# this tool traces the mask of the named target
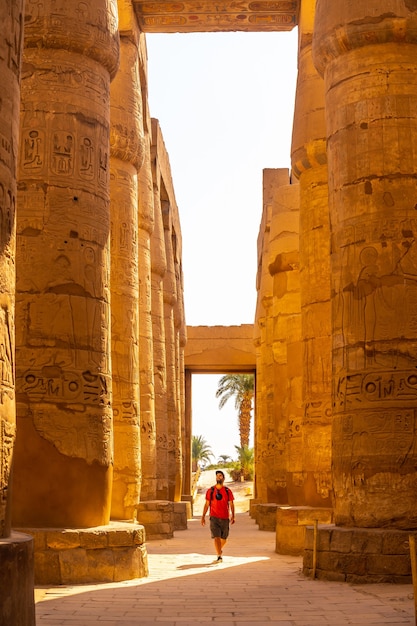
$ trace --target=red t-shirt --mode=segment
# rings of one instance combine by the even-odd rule
[[[216,485],[211,496],[212,488],[209,488],[206,493],[206,499],[210,505],[210,517],[216,517],[222,519],[229,519],[229,501],[235,500],[232,491],[228,488],[226,492],[226,486],[222,486],[219,490]],[[219,493],[223,496],[220,500],[216,499],[216,494]]]

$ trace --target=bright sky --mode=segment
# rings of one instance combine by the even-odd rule
[[[257,241],[262,212],[262,171],[266,168],[290,168],[290,156],[297,60],[297,28],[288,33],[220,33],[147,35],[149,79],[149,99],[151,116],[159,120],[169,158],[182,230],[185,313],[187,325],[236,325],[254,323],[256,299]],[[240,444],[233,398],[220,411],[215,396],[219,375],[193,375],[193,435],[203,435],[217,458],[224,453],[236,458],[235,446]]]

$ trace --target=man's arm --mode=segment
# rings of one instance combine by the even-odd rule
[[[234,502],[232,499],[230,502],[231,516],[230,520],[233,525],[235,522],[235,511]]]
[[[205,516],[209,507],[209,503],[210,504],[208,500],[205,501],[205,502],[203,511],[201,519],[201,525],[204,526],[205,524]]]

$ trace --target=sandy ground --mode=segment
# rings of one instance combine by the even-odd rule
[[[250,499],[253,498],[253,481],[236,482],[231,479],[230,475],[226,469],[222,469],[225,475],[225,486],[232,490],[234,497],[236,513],[243,513],[249,511]],[[207,470],[202,472],[198,481],[197,490],[194,500],[193,511],[194,516],[201,515],[204,505],[206,490],[216,483],[215,470]]]

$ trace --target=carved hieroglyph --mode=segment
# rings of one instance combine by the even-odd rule
[[[363,2],[335,3],[329,0],[318,0],[313,45],[314,62],[325,81],[329,177],[329,197],[332,249],[331,266],[333,309],[333,375],[334,385],[333,458],[336,524],[377,527],[416,528],[417,456],[416,433],[417,385],[416,357],[417,307],[416,201],[417,137],[417,8],[416,2],[399,2],[392,0],[369,0],[364,15]]]
[[[9,536],[10,530],[10,503],[9,490],[14,441],[16,429],[15,409],[14,353],[15,251],[16,236],[15,221],[16,195],[16,171],[19,139],[20,75],[21,54],[23,31],[23,2],[19,0],[9,0],[0,4],[0,76],[3,94],[0,109],[0,278],[1,282],[0,297],[0,447],[0,538]]]
[[[111,157],[111,287],[112,373],[114,436],[114,464],[111,515],[113,519],[136,519],[136,511],[140,499],[141,473],[139,363],[139,279],[138,256],[138,207],[137,174],[144,161],[144,146],[142,103],[139,66],[139,57],[137,43],[138,35],[137,31],[130,36],[121,36],[120,47],[120,67],[111,87],[111,133],[110,137]]]
[[[311,50],[315,0],[303,0],[299,18],[299,34],[298,73],[292,143],[292,168],[300,183],[300,262],[301,312],[303,343],[303,458],[305,504],[312,506],[329,506],[331,502],[331,345],[330,255],[330,241],[329,230],[326,137],[324,103],[324,84],[313,64]]]
[[[42,3],[27,2],[26,11],[21,113],[19,187],[18,197],[16,378],[19,439],[16,448],[16,479],[13,508],[14,523],[37,526],[92,526],[109,522],[112,467],[112,421],[111,406],[109,256],[110,225],[109,180],[109,141],[110,81],[116,72],[119,60],[119,42],[116,3],[110,0],[93,0],[89,3],[72,3],[65,0],[47,0]]]
[[[145,32],[211,32],[234,31],[289,31],[296,25],[299,5],[299,0],[223,0],[219,2],[215,0],[205,0],[196,2],[192,0],[183,0],[179,2],[168,0],[133,0],[140,27]]]

